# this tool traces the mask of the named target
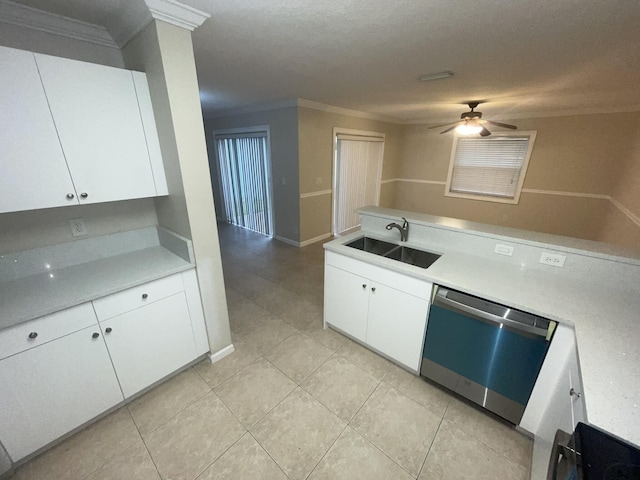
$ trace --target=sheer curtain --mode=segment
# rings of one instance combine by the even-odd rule
[[[227,222],[270,236],[273,236],[273,224],[269,183],[269,172],[266,133],[250,133],[233,135],[216,135],[215,140],[219,172],[226,218]]]
[[[373,137],[337,134],[335,206],[334,211],[334,235],[342,234],[358,226],[359,217],[355,210],[366,205],[379,205],[379,190],[384,144],[384,139],[377,137]]]

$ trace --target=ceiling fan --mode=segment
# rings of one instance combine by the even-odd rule
[[[469,135],[478,134],[483,137],[491,135],[491,132],[484,126],[487,124],[515,130],[517,127],[513,125],[501,123],[489,120],[482,120],[482,112],[473,111],[481,102],[467,102],[467,104],[471,110],[461,114],[461,119],[455,122],[431,127],[429,129],[441,128],[450,125],[450,127],[439,133],[443,134],[455,129],[457,133],[464,135]]]

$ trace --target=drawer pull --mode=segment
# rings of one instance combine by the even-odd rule
[[[574,397],[579,398],[581,397],[581,393],[577,391],[572,387],[571,389],[570,387],[570,396],[576,396]]]
[[[99,337],[99,333],[95,332],[92,334],[92,338],[95,339]]]
[[[66,196],[66,198],[70,200],[74,198],[76,196],[72,193],[68,193]]]
[[[80,197],[84,199],[86,199],[88,197],[88,193],[83,192],[83,193],[80,194]]]
[[[31,332],[30,334],[29,332],[28,338],[31,339],[35,339],[38,335],[38,333],[36,332]]]
[[[112,327],[107,327],[105,330],[106,333],[111,333],[112,331]]]
[[[377,291],[376,290],[376,287],[372,287],[371,290],[373,292]]]
[[[148,298],[148,294],[144,293],[143,295],[142,293],[142,299],[146,299]]]
[[[367,284],[366,286],[366,284],[362,284],[362,288],[365,289],[366,289]]]

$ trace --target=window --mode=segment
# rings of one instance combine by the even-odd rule
[[[471,137],[455,136],[445,195],[454,197],[517,204],[526,172],[530,155],[535,138],[536,132],[521,132],[513,133],[495,134],[490,137]]]

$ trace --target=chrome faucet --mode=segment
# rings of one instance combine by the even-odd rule
[[[386,229],[389,230],[396,228],[400,231],[401,237],[401,241],[404,241],[403,242],[408,240],[409,228],[409,224],[406,218],[405,217],[401,217],[404,221],[402,226],[396,223],[391,223],[387,225],[386,224]]]

